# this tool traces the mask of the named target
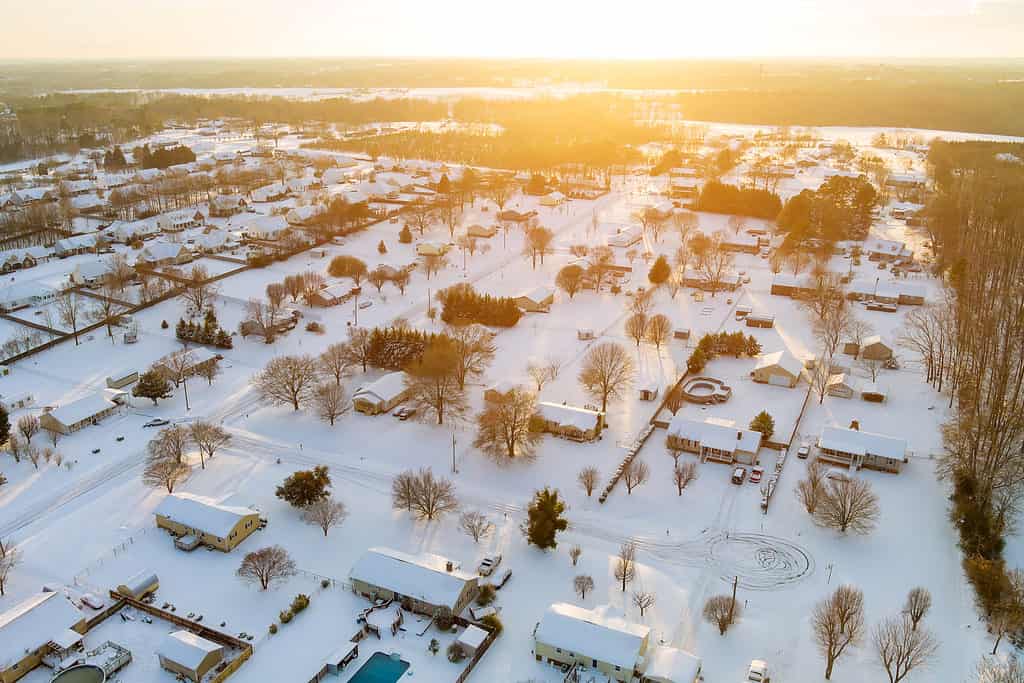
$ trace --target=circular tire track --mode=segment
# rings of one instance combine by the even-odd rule
[[[807,551],[795,543],[778,537],[754,533],[716,533],[709,539],[707,548],[710,561],[721,573],[723,579],[739,578],[739,585],[750,590],[768,590],[798,582],[813,572],[815,562]]]

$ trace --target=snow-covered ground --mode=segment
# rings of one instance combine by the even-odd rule
[[[611,405],[603,439],[587,445],[546,437],[532,461],[498,464],[474,449],[472,423],[440,426],[383,416],[346,415],[332,428],[309,412],[268,406],[249,387],[250,376],[277,355],[318,352],[345,337],[347,324],[382,325],[400,317],[424,329],[443,329],[426,315],[429,294],[457,282],[470,282],[481,291],[510,296],[552,280],[570,259],[569,246],[589,241],[595,217],[602,235],[629,222],[652,180],[618,178],[613,192],[595,201],[574,201],[557,208],[539,207],[535,198],[515,196],[508,208],[538,210],[540,223],[556,233],[555,250],[535,266],[522,255],[523,235],[517,229],[485,241],[490,248],[467,258],[453,250],[448,266],[429,280],[417,269],[404,296],[388,283],[380,294],[364,283],[362,300],[371,307],[298,308],[327,327],[322,336],[299,327],[270,345],[236,336],[213,385],[190,379],[188,411],[181,391],[158,405],[129,409],[56,443],[65,464],[1,461],[8,483],[0,489],[0,537],[15,539],[26,560],[12,575],[0,612],[47,583],[65,583],[102,593],[143,568],[160,574],[159,598],[233,633],[255,633],[255,656],[231,678],[238,681],[305,680],[356,631],[355,617],[368,604],[342,587],[359,554],[373,545],[444,554],[471,570],[484,553],[500,552],[514,575],[496,601],[505,630],[473,674],[479,681],[562,681],[562,674],[533,660],[531,633],[548,604],[559,601],[579,603],[571,586],[575,574],[592,574],[597,588],[581,605],[605,605],[652,628],[652,639],[688,649],[703,658],[705,681],[739,681],[752,657],[768,659],[778,683],[821,681],[823,664],[810,635],[809,616],[813,604],[842,582],[863,588],[869,625],[898,612],[910,587],[929,587],[936,602],[926,621],[943,644],[928,670],[912,674],[910,681],[965,681],[978,656],[991,646],[974,610],[947,514],[946,486],[935,479],[931,455],[940,450],[939,428],[948,402],[923,383],[915,360],[900,350],[901,369],[882,371],[891,396],[885,405],[828,397],[820,406],[813,396],[796,426],[807,388],[767,387],[749,381],[754,360],[718,358],[705,371],[733,385],[731,401],[706,409],[687,404],[684,413],[728,418],[743,426],[762,408],[774,414],[779,433],[797,429],[795,444],[813,440],[823,426],[860,420],[861,429],[906,438],[913,457],[900,475],[862,471],[880,497],[881,517],[873,535],[844,537],[813,525],[792,492],[807,463],[789,455],[768,514],[762,514],[758,485],[733,486],[726,465],[701,464],[698,478],[680,497],[671,482],[672,462],[659,429],[640,451],[652,478],[629,496],[621,484],[603,506],[576,486],[576,474],[586,464],[609,476],[658,406],[635,396]],[[697,299],[685,288],[674,298],[656,289],[654,311],[693,331],[689,342],[673,340],[659,352],[645,343],[638,350],[623,330],[629,300],[623,295],[583,291],[572,300],[559,291],[549,314],[529,313],[514,328],[498,331],[495,362],[469,389],[473,413],[482,405],[482,388],[498,380],[523,378],[529,359],[558,359],[560,375],[542,389],[541,400],[591,403],[576,380],[584,354],[593,344],[614,340],[629,347],[641,374],[666,386],[680,376],[692,346],[704,332],[741,330],[757,337],[766,352],[786,348],[799,357],[816,348],[807,315],[792,299],[769,295],[772,273],[766,259],[740,254],[734,266],[752,279],[738,291]],[[139,479],[146,441],[154,432],[141,425],[155,415],[180,422],[204,417],[225,424],[234,442],[179,486],[180,490],[258,509],[270,522],[232,554],[179,551],[153,523],[153,510],[166,493],[143,487]],[[138,313],[139,342],[113,345],[101,330],[17,363],[0,382],[0,394],[34,393],[36,406],[59,405],[105,387],[105,377],[141,369],[177,347],[173,325],[185,310],[175,299]],[[247,301],[287,275],[311,269],[323,272],[334,254],[352,254],[368,263],[403,266],[416,260],[414,246],[397,242],[398,224],[383,222],[333,245],[221,280],[217,314],[226,330],[236,329]],[[390,480],[398,471],[426,466],[453,479],[465,509],[480,509],[497,524],[494,534],[477,545],[459,530],[455,515],[427,525],[390,508]],[[289,473],[318,464],[329,465],[335,494],[351,513],[326,539],[273,493]],[[400,652],[419,681],[450,681],[459,669],[442,654],[451,637],[410,619],[398,637],[364,641],[360,662],[375,651]],[[571,526],[551,553],[527,546],[519,527],[534,489],[555,486],[568,501]],[[286,547],[302,571],[286,584],[265,593],[238,580],[234,573],[243,553],[272,543]],[[127,671],[134,682],[172,680],[156,666],[152,648],[163,627],[114,619],[86,638],[130,643],[137,661]],[[643,618],[613,578],[614,555],[627,538],[638,543],[640,568],[634,587],[656,593],[657,601]],[[744,610],[742,620],[724,638],[700,617],[705,599],[730,590],[735,578]],[[868,683],[885,676],[867,643],[839,661],[833,682]],[[51,262],[15,275],[16,280],[58,281],[86,256]],[[271,637],[266,630],[299,591],[312,595],[311,607]],[[754,330],[737,323],[732,312],[741,303],[777,317],[774,329]],[[878,334],[894,342],[907,307],[896,314],[860,312]],[[920,247],[925,238],[902,223],[882,218],[873,233]],[[658,242],[647,236],[641,251],[672,256],[680,237],[668,228]],[[496,208],[478,199],[462,224],[488,223]],[[637,255],[627,288],[647,284],[648,261]],[[724,229],[728,216],[699,214],[701,231]],[[853,270],[864,279],[893,277],[866,260]],[[382,374],[372,369],[349,380],[353,389]],[[596,331],[596,341],[579,341],[576,332],[583,327]],[[566,551],[577,543],[584,552],[574,567]],[[934,298],[939,285],[922,275],[918,280]],[[437,225],[426,238],[448,239],[447,229]],[[442,641],[440,655],[426,652],[432,636]],[[846,273],[850,262],[836,256],[831,268]],[[761,463],[772,466],[777,454],[764,448]],[[204,259],[212,273],[230,265]],[[0,320],[0,334],[14,324]]]

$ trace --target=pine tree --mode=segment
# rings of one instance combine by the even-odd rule
[[[400,243],[407,244],[411,243],[413,239],[413,236],[408,224],[405,224],[399,234],[398,238]]]
[[[762,409],[753,419],[750,424],[750,430],[761,432],[763,440],[767,441],[774,434],[775,424],[774,420],[770,414],[766,411]]]
[[[383,254],[382,255],[387,253],[387,249],[385,244],[383,240],[380,240],[380,241],[377,248],[379,254]]]
[[[282,485],[277,487],[276,496],[288,502],[294,507],[303,508],[312,503],[325,498],[329,495],[328,489],[331,483],[327,467],[322,465],[308,471],[297,471],[285,479]]]
[[[659,285],[667,281],[671,275],[671,268],[664,255],[659,255],[649,272],[648,277],[649,281],[655,285]]]
[[[567,506],[559,497],[558,490],[546,487],[542,490],[536,491],[528,509],[528,516],[523,529],[529,543],[543,549],[553,549],[557,547],[556,534],[568,528],[568,522],[563,516]]]
[[[151,399],[156,406],[158,399],[168,399],[171,395],[171,389],[170,382],[165,378],[163,374],[152,368],[142,374],[139,379],[132,392],[132,396],[147,398]]]

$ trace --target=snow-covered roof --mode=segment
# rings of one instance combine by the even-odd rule
[[[109,265],[103,261],[87,261],[77,264],[75,271],[83,278],[88,279],[99,278],[106,274],[109,270]]]
[[[146,246],[140,254],[141,261],[158,261],[177,258],[186,247],[182,244],[174,244],[166,242],[155,242]]]
[[[469,625],[458,638],[457,642],[464,644],[475,650],[481,646],[488,634],[484,629],[474,625]]]
[[[216,503],[211,499],[186,493],[174,493],[169,495],[157,506],[155,513],[179,524],[222,538],[227,537],[241,519],[258,513],[254,509],[238,506],[227,506]]]
[[[386,403],[400,396],[406,390],[404,373],[400,372],[392,372],[383,376],[367,386],[361,387],[354,393],[353,399],[362,397],[371,400],[375,399]]]
[[[594,429],[600,419],[600,412],[584,408],[563,404],[548,402],[539,402],[537,408],[539,413],[544,420],[556,423],[565,426],[571,426],[584,431]]]
[[[56,637],[60,637],[65,630],[75,625],[83,619],[82,613],[60,592],[41,592],[14,605],[0,615],[0,670],[4,670],[25,657],[27,652],[35,650]]]
[[[195,671],[210,653],[220,651],[222,646],[185,630],[179,630],[166,635],[158,647],[157,654],[165,659],[178,664],[189,670]]]
[[[777,366],[791,375],[795,377],[799,377],[803,369],[803,363],[786,349],[775,352],[761,355],[758,359],[755,370]]]
[[[412,555],[388,548],[377,547],[366,550],[350,571],[351,578],[374,586],[378,586],[402,595],[409,596],[428,604],[453,606],[459,598],[467,582],[475,580],[477,576],[460,570],[458,563],[437,555],[426,553]],[[452,571],[447,570],[448,562],[452,562]]]
[[[637,665],[644,642],[649,633],[649,627],[633,623],[618,617],[610,616],[603,610],[589,610],[565,603],[554,603],[546,610],[535,632],[535,640],[546,645],[581,654],[618,666],[627,671],[631,670]]]
[[[285,217],[280,215],[268,216],[257,215],[249,217],[246,223],[246,231],[261,234],[273,234],[287,230],[289,226]]]
[[[37,281],[30,281],[26,282],[17,282],[0,288],[0,303],[16,301],[34,297],[45,297],[54,294],[55,290]]]
[[[762,436],[761,432],[738,428],[732,424],[707,421],[698,421],[684,417],[682,412],[678,412],[671,420],[667,431],[668,435],[681,439],[700,443],[702,447],[707,447],[730,453],[740,450],[747,452],[755,452],[759,449]]]
[[[102,393],[94,393],[67,404],[55,408],[48,414],[64,425],[70,426],[92,417],[114,406],[108,401]]]
[[[540,285],[542,286],[537,286],[518,294],[516,298],[524,298],[535,304],[539,305],[544,303],[550,298],[554,296],[554,291],[551,287]]]
[[[893,347],[888,343],[879,335],[872,335],[863,339],[861,347],[863,349],[876,345],[880,345],[888,349]]]
[[[694,683],[701,670],[701,659],[687,651],[672,647],[664,646],[655,646],[648,651],[646,658],[648,663],[643,675],[648,678],[655,678],[676,683]]]
[[[833,426],[827,426],[822,429],[818,442],[820,448],[857,455],[870,455],[903,461],[906,459],[907,440],[873,433]]]

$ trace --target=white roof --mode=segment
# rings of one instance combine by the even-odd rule
[[[701,659],[685,650],[664,646],[655,646],[648,651],[647,658],[648,664],[644,672],[646,677],[663,679],[675,683],[694,683],[701,670]]]
[[[546,610],[535,632],[535,640],[546,645],[581,654],[618,666],[627,671],[632,669],[637,665],[644,639],[649,635],[649,627],[629,622],[621,618],[607,615],[604,610],[589,610],[565,603],[555,603]]]
[[[826,426],[822,430],[819,440],[819,447],[844,453],[848,453],[856,455],[870,455],[902,461],[906,460],[907,440],[872,433],[832,426]]]
[[[108,401],[102,393],[97,393],[88,395],[70,403],[57,407],[49,413],[53,418],[65,425],[70,426],[92,417],[114,406]]]
[[[563,404],[548,402],[540,402],[537,407],[539,413],[544,420],[557,423],[564,426],[572,426],[584,431],[596,428],[601,412],[584,408]]]
[[[525,298],[535,304],[540,304],[544,302],[548,299],[554,296],[554,290],[550,287],[541,285],[520,293],[516,298]]]
[[[77,264],[75,271],[81,276],[88,279],[101,277],[109,271],[109,266],[106,262],[100,261],[88,261]]]
[[[388,548],[375,547],[366,551],[355,564],[350,572],[350,578],[407,596],[435,606],[441,605],[454,606],[467,583],[476,579],[475,575],[460,570],[458,564],[440,556],[427,553],[412,555]],[[446,569],[448,562],[452,562],[453,569],[450,573]]]
[[[66,630],[83,619],[83,614],[60,592],[41,592],[14,605],[0,615],[0,670],[5,669],[24,658],[27,651],[32,651],[55,638],[61,638]]]
[[[731,424],[724,424],[708,421],[698,421],[684,417],[682,412],[678,412],[671,420],[667,431],[669,435],[678,438],[698,442],[704,447],[708,447],[727,452],[734,452],[738,450],[756,453],[759,449],[762,436],[761,432],[738,428]]]
[[[159,656],[176,663],[187,669],[194,671],[200,666],[209,653],[222,650],[221,646],[188,631],[180,630],[168,634],[161,642],[157,650]]]
[[[154,242],[145,247],[141,254],[142,259],[156,261],[172,258],[177,258],[182,251],[186,249],[184,245],[164,242]]]
[[[888,349],[891,349],[891,345],[886,342],[880,335],[874,335],[867,337],[863,340],[861,349],[865,349],[876,344],[883,346]]]
[[[756,365],[757,370],[770,367],[778,367],[795,377],[800,377],[803,367],[803,363],[787,350],[783,350],[772,353],[766,354],[760,356]]]
[[[246,222],[246,229],[251,232],[266,233],[277,233],[288,229],[288,223],[284,216],[275,215],[273,216],[254,216],[249,218]]]
[[[368,385],[360,388],[353,394],[353,399],[362,397],[371,400],[375,399],[379,401],[388,402],[400,396],[406,389],[404,373],[400,372],[393,372],[385,375]]]
[[[17,282],[0,288],[0,302],[10,302],[17,301],[34,297],[44,297],[54,294],[55,290],[36,281],[29,281],[27,282]]]
[[[480,647],[488,634],[484,629],[474,625],[469,625],[458,638],[457,642],[465,644],[474,649]]]
[[[157,506],[155,513],[180,524],[222,538],[227,537],[242,518],[258,513],[254,510],[246,507],[221,505],[210,499],[186,493],[174,493],[169,495]]]

